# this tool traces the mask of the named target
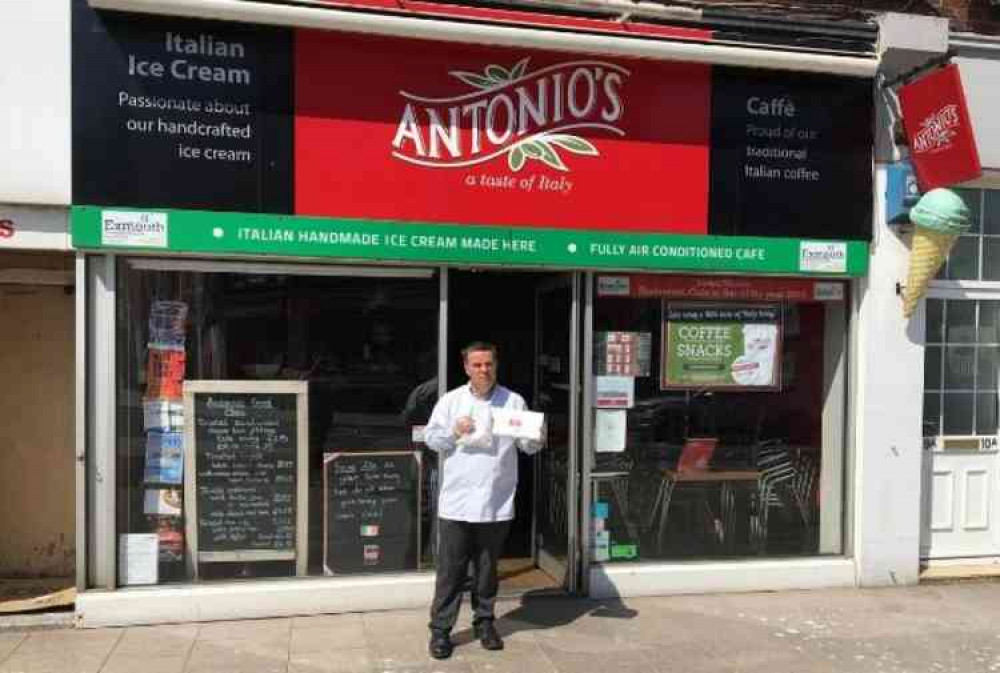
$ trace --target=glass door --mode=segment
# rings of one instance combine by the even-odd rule
[[[923,421],[924,447],[922,505],[921,556],[928,561],[1000,557],[1000,366],[1000,189],[960,189],[956,190],[972,211],[972,227],[959,238],[932,286],[926,304],[925,363]]]
[[[1000,556],[1000,496],[1000,435],[998,429],[998,375],[1000,371],[1000,301],[995,299],[947,298],[927,299],[924,400],[924,492],[921,555],[928,560]]]
[[[536,513],[534,520],[533,549],[536,564],[569,591],[576,591],[578,499],[578,458],[580,377],[579,373],[580,313],[580,279],[578,274],[569,274],[538,286],[535,298],[536,324],[534,363],[535,395],[532,408],[545,414],[547,426],[547,446],[538,454],[535,473]]]

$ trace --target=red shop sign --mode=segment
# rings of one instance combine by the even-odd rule
[[[630,230],[705,234],[708,221],[711,68],[702,64],[635,61],[462,44],[439,46],[411,40],[351,36],[319,31],[300,31],[296,37],[295,213],[303,215],[442,222],[609,230],[624,222]]]
[[[912,161],[921,191],[955,184],[978,178],[982,172],[973,130],[957,65],[951,64],[901,88],[899,95]]]

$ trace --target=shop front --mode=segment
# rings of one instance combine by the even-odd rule
[[[0,509],[7,513],[0,522],[0,578],[19,580],[9,585],[0,582],[0,600],[68,588],[74,584],[77,542],[74,533],[75,448],[73,439],[74,417],[74,272],[69,243],[68,208],[0,203],[0,381],[0,406],[7,411],[0,432]],[[43,500],[37,497],[42,491],[51,494]]]
[[[498,344],[501,380],[547,416],[546,448],[537,458],[521,457],[515,519],[501,565],[502,592],[606,596],[716,589],[854,585],[846,522],[851,327],[868,261],[872,208],[872,82],[861,77],[481,45],[106,12],[74,2],[74,144],[73,245],[83,252],[88,312],[86,321],[87,585],[77,604],[83,625],[102,625],[426,606],[433,588],[437,459],[422,443],[422,429],[439,394],[463,383],[459,349],[474,339]]]

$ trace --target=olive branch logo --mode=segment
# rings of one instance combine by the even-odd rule
[[[599,151],[591,142],[579,136],[563,133],[547,133],[543,132],[519,141],[506,149],[508,165],[512,172],[519,172],[529,160],[537,160],[554,169],[565,172],[569,170],[557,149],[561,149],[577,155],[599,156]],[[497,64],[488,64],[481,74],[467,71],[450,71],[449,74],[477,90],[488,92],[511,84],[525,76],[530,57],[526,57],[518,61],[509,69]]]
[[[521,78],[525,73],[531,57],[527,57],[520,60],[508,70],[502,66],[495,64],[486,65],[483,74],[479,74],[465,71],[452,71],[448,73],[477,90],[487,91],[507,85]]]
[[[538,160],[555,169],[562,171],[570,171],[554,147],[564,149],[572,153],[581,155],[598,156],[599,152],[593,144],[581,137],[568,134],[541,134],[522,141],[512,146],[507,153],[508,165],[512,171],[519,172],[529,159]]]

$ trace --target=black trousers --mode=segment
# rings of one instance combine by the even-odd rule
[[[460,608],[463,589],[470,565],[472,569],[471,599],[474,623],[494,619],[494,606],[498,588],[497,562],[510,527],[510,521],[478,523],[438,519],[438,547],[435,595],[431,606],[429,627],[433,632],[449,633],[456,623]]]

